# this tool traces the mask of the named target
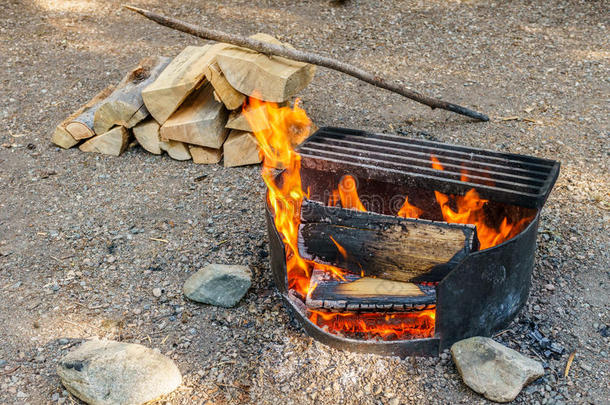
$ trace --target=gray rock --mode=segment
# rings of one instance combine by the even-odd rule
[[[225,307],[231,307],[237,304],[251,286],[251,279],[252,275],[250,270],[247,266],[239,265],[231,265],[209,264],[186,280],[183,290],[185,295],[190,299],[194,301]]]
[[[71,393],[85,402],[94,405],[141,404],[173,391],[182,383],[182,375],[172,360],[156,351],[137,344],[124,343],[113,341],[104,341],[92,340],[84,343],[80,347],[66,355],[60,362],[57,368],[57,372],[61,379],[62,383]]]
[[[473,337],[455,343],[451,348],[453,359],[465,384],[478,393],[495,402],[509,402],[516,398],[522,388],[544,374],[544,369],[540,363],[524,356],[516,351],[506,347],[486,337]]]

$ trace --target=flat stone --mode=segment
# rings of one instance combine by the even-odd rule
[[[140,345],[111,341],[89,340],[75,350],[67,354],[59,363],[57,371],[65,388],[77,397],[89,404],[96,405],[141,404],[155,399],[176,389],[182,383],[182,376],[174,361],[156,351]]]
[[[484,395],[487,399],[497,402],[509,402],[515,399],[524,386],[544,375],[543,366],[538,362],[522,355],[516,351],[500,344],[489,338],[483,337],[473,337],[455,343],[451,348],[453,359],[465,384],[478,393]]]
[[[237,304],[250,288],[252,275],[250,270],[247,266],[239,265],[232,265],[210,264],[188,278],[185,283],[183,289],[185,296],[194,301],[224,307],[231,307]]]

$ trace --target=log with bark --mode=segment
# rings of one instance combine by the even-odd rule
[[[400,83],[391,82],[383,78],[378,74],[371,73],[347,63],[328,57],[309,52],[292,49],[279,45],[267,43],[263,41],[231,34],[184,22],[177,19],[132,6],[124,5],[128,9],[134,11],[160,24],[201,38],[230,44],[250,49],[268,55],[280,56],[291,60],[313,64],[335,70],[344,73],[378,87],[388,90],[420,103],[427,105],[433,109],[439,108],[470,117],[480,121],[489,121],[488,116],[459,105],[424,95],[408,88]]]
[[[406,311],[428,309],[435,307],[436,301],[436,292],[433,286],[366,277],[360,277],[353,274],[345,274],[342,279],[332,276],[329,272],[319,269],[314,269],[310,281],[309,292],[306,299],[306,306],[313,309],[320,308],[346,310],[361,310]]]
[[[131,128],[148,116],[149,112],[144,104],[142,93],[143,89],[153,82],[168,65],[172,59],[164,57],[150,57],[142,60],[137,68],[128,73],[117,86],[115,90],[101,103],[95,112],[93,123],[94,132],[99,135],[108,131],[117,124],[126,128]]]
[[[79,140],[91,137],[95,135],[93,131],[93,115],[101,102],[113,92],[115,86],[108,86],[97,94],[90,100],[58,125],[57,126],[51,140],[55,144],[65,149],[71,148],[77,144]]]
[[[327,207],[320,203],[304,199],[301,211],[301,221],[298,238],[299,252],[304,259],[345,269],[354,274],[399,281],[436,282],[441,280],[467,255],[476,248],[476,228],[472,225],[452,224],[409,218],[402,218],[335,207]]]

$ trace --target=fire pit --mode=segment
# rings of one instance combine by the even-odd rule
[[[520,155],[501,153],[396,136],[337,128],[321,128],[294,151],[288,142],[276,139],[304,126],[303,110],[289,109],[283,113],[267,111],[273,130],[256,131],[256,119],[248,118],[267,158],[263,176],[268,187],[266,214],[270,244],[270,260],[275,282],[288,308],[309,335],[330,346],[349,350],[392,355],[435,355],[458,340],[476,335],[489,336],[506,326],[525,304],[530,289],[539,213],[559,173],[559,162]]]

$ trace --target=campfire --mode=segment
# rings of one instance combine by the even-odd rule
[[[486,334],[512,318],[525,301],[529,290],[534,244],[538,213],[557,175],[559,164],[549,161],[451,146],[397,137],[324,127],[303,143],[298,144],[310,134],[312,123],[299,105],[280,107],[276,104],[250,98],[244,112],[264,156],[262,176],[268,188],[267,199],[273,267],[279,289],[309,333],[330,344],[362,350],[375,351],[370,344],[381,343],[392,352],[411,353],[430,353],[462,336],[482,331]],[[497,274],[486,274],[486,268],[497,270],[499,264],[485,254],[512,243],[514,249],[523,244],[524,259],[517,263],[519,274],[510,260],[500,266],[503,280],[496,280]],[[498,318],[482,325],[487,319],[471,319],[453,330],[446,330],[467,316],[469,310]],[[477,281],[477,277],[499,287],[491,294],[483,282],[481,291],[466,292],[461,287]],[[462,307],[447,298],[467,305],[481,296],[480,304],[449,320]],[[460,280],[460,270],[473,272],[482,258],[484,263],[476,277]],[[443,321],[437,319],[444,306]],[[488,300],[492,306],[479,309]]]

